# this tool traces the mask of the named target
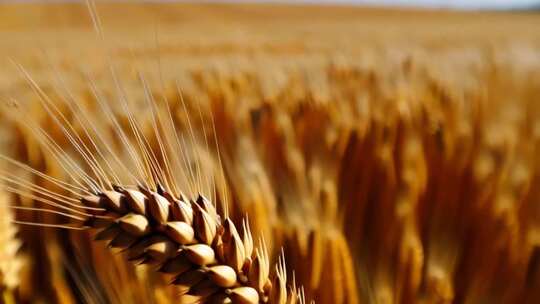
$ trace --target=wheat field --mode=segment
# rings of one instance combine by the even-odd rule
[[[540,303],[540,30],[540,15],[535,12],[470,12],[312,5],[104,3],[98,1],[94,9],[82,3],[58,4],[0,4],[0,281],[1,303],[381,303]]]

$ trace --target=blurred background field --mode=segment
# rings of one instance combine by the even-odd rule
[[[67,141],[36,104],[37,98],[11,60],[22,64],[45,92],[62,104],[65,87],[57,85],[58,71],[73,97],[91,110],[94,121],[105,125],[89,87],[88,74],[106,96],[114,96],[116,89],[108,73],[107,50],[119,72],[128,97],[142,108],[135,114],[149,126],[138,70],[143,72],[156,96],[166,96],[174,107],[179,130],[188,128],[177,89],[181,89],[189,114],[207,119],[196,123],[196,130],[214,134],[209,120],[214,119],[226,177],[232,212],[237,219],[248,213],[255,235],[265,235],[275,260],[281,246],[298,282],[305,286],[307,297],[321,303],[538,303],[540,299],[540,35],[540,14],[534,11],[462,11],[341,6],[334,5],[98,3],[97,8],[103,22],[105,42],[96,37],[87,8],[82,4],[0,4],[0,98],[30,105],[29,117],[46,128],[64,149],[70,149]],[[65,232],[20,227],[19,238],[23,244],[17,258],[23,260],[19,287],[11,287],[16,301],[76,303],[89,292],[107,303],[174,303],[174,292],[144,267],[136,270],[120,257],[110,257],[104,246],[90,242],[88,236],[74,237]],[[57,165],[21,125],[2,120],[2,151],[53,176],[64,178]],[[28,220],[28,213],[16,212],[18,218]],[[32,201],[17,200],[17,205],[32,205]]]

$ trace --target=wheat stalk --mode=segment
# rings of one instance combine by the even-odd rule
[[[19,284],[19,273],[21,266],[21,261],[17,256],[20,244],[16,237],[17,230],[15,226],[12,222],[13,218],[10,208],[8,206],[8,194],[0,190],[0,291],[5,290],[4,294],[5,302],[12,302],[11,298],[12,296],[10,291],[16,288]]]

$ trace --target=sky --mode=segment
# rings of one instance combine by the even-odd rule
[[[526,8],[540,5],[540,0],[288,0],[255,0],[249,1],[239,1],[242,2],[276,2],[289,3],[293,2],[306,3],[330,3],[353,4],[362,4],[392,6],[392,5],[407,6],[415,6],[435,8],[446,8],[469,9],[501,9],[522,8]],[[227,2],[225,1],[211,1],[214,2]]]
[[[351,2],[376,4],[397,5],[406,6],[410,5],[415,6],[440,7],[469,8],[469,9],[492,8],[498,9],[511,8],[528,7],[540,4],[540,1],[536,0],[408,0],[381,0],[377,1],[373,0],[348,0]]]
[[[534,5],[538,5],[540,1],[536,0],[407,0],[382,0],[378,1],[368,0],[350,0],[351,2],[366,3],[374,3],[372,4],[381,3],[388,4],[421,6],[436,7],[444,7],[467,8],[475,9],[484,8],[506,8],[529,7]]]

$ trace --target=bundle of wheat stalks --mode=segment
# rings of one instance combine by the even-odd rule
[[[537,46],[439,48],[427,45],[399,50],[373,49],[362,52],[318,53],[316,48],[266,44],[254,54],[230,56],[230,45],[218,43],[207,59],[181,60],[173,54],[185,51],[162,41],[130,51],[107,42],[92,4],[90,12],[97,29],[101,52],[82,66],[53,53],[11,63],[10,77],[1,78],[2,92],[0,171],[0,289],[5,303],[302,303],[313,300],[318,303],[540,303],[540,167],[540,109],[536,100],[540,93],[540,59]],[[295,53],[285,59],[280,51]]]

